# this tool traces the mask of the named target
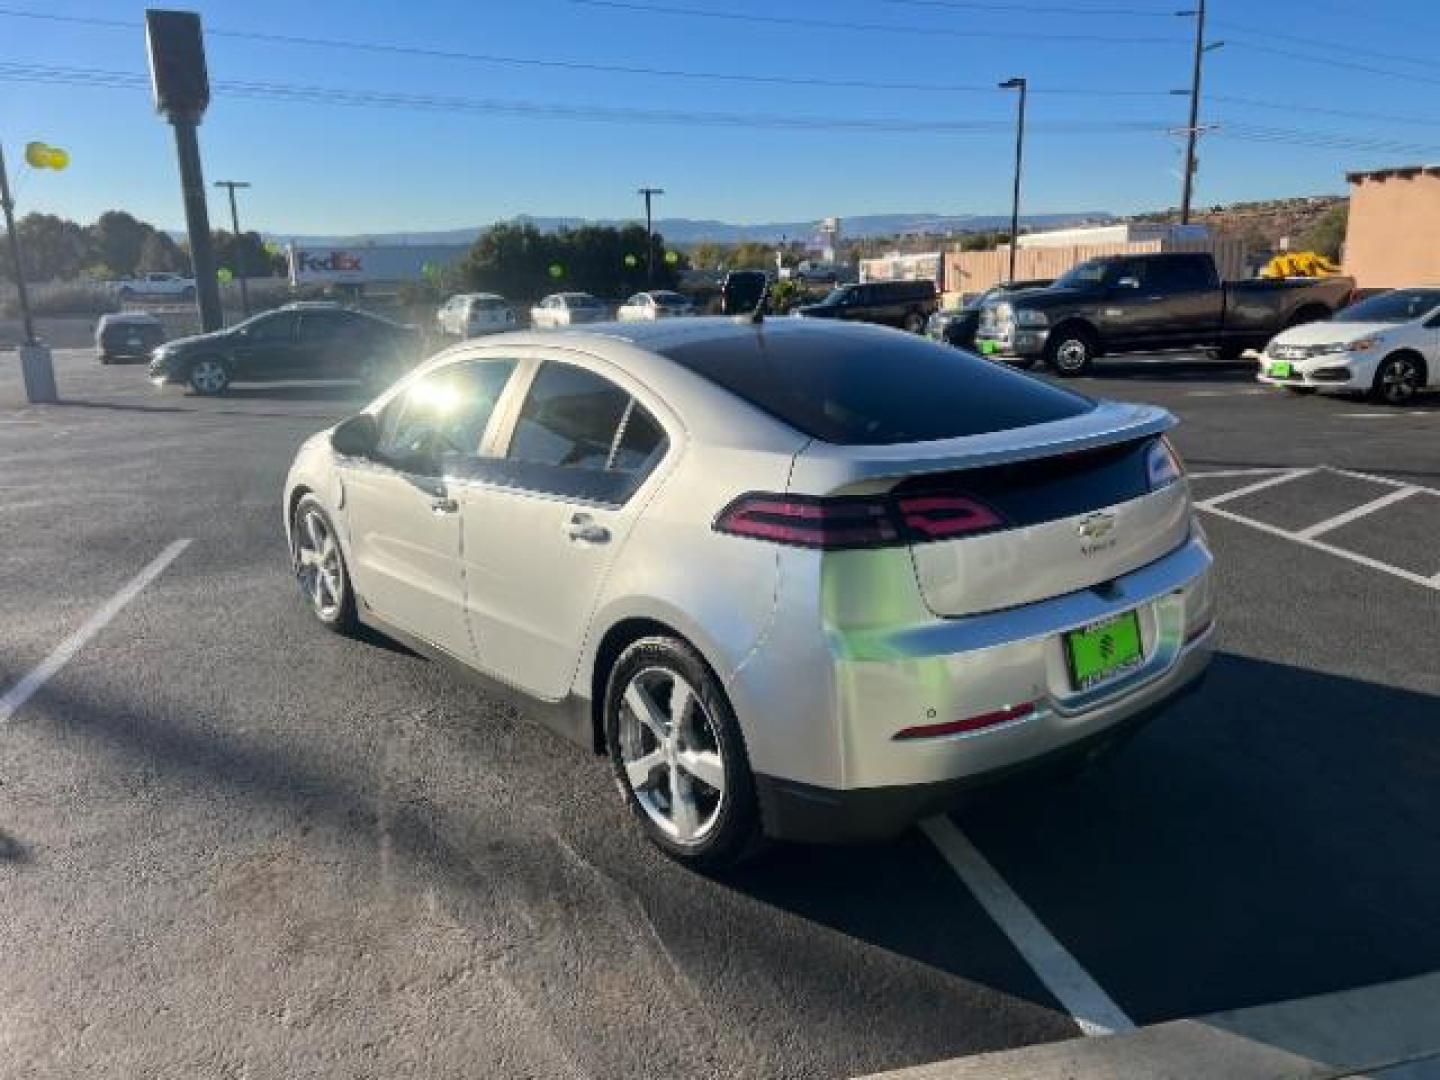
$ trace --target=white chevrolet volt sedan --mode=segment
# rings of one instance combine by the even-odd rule
[[[456,346],[427,361],[360,413],[304,443],[285,482],[285,522],[301,591],[321,623],[341,631],[363,622],[520,700],[545,725],[610,759],[620,791],[653,843],[689,865],[714,869],[740,858],[760,837],[831,841],[888,837],[976,789],[1037,765],[1069,766],[1095,756],[1198,681],[1208,662],[1214,621],[1210,548],[1193,516],[1187,481],[1164,433],[1175,421],[1160,408],[1096,401],[954,349],[885,328],[807,320],[696,319],[505,335]]]

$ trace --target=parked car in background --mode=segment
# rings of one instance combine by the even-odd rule
[[[122,300],[142,300],[165,299],[190,300],[196,296],[195,282],[193,278],[170,272],[150,272],[135,278],[109,282],[109,288]]]
[[[632,296],[617,310],[617,319],[623,322],[648,321],[669,318],[694,316],[696,312],[690,300],[681,294],[671,291],[658,290],[638,293]]]
[[[939,308],[934,282],[928,280],[912,281],[907,280],[842,285],[834,288],[820,303],[800,306],[792,311],[792,317],[824,318],[875,323],[901,328],[913,333],[923,332],[931,315]]]
[[[222,393],[235,381],[277,381],[297,379],[346,379],[377,386],[392,379],[417,360],[421,342],[418,329],[367,313],[324,303],[296,303],[265,312],[227,329],[169,342],[153,351],[149,372],[156,384],[183,384],[202,396]]]
[[[755,309],[765,291],[770,277],[765,270],[733,270],[726,273],[721,284],[721,311],[725,314],[750,313]]]
[[[566,292],[548,295],[530,310],[531,326],[538,329],[555,328],[606,321],[610,319],[610,311],[606,304],[589,293],[581,292]]]
[[[511,330],[517,326],[515,314],[503,296],[491,293],[468,293],[451,296],[437,311],[437,323],[440,334],[466,339]]]
[[[1263,347],[1280,329],[1325,319],[1347,303],[1355,285],[1353,279],[1337,276],[1313,279],[1257,279],[1222,283],[1210,252],[1103,256],[1087,260],[1055,280],[1052,286],[987,301],[982,308],[976,339],[980,352],[1027,366],[1042,358],[1059,374],[1070,378],[1087,372],[1095,358],[1107,354],[1175,348],[1212,348],[1225,358],[1238,358],[1245,350]]]
[[[927,322],[926,332],[932,338],[960,348],[974,351],[981,310],[986,302],[1026,289],[1048,287],[1051,283],[1051,278],[999,283],[956,308],[937,310]]]
[[[536,334],[448,349],[352,418],[302,444],[285,482],[284,525],[303,599],[321,624],[342,631],[363,622],[503,688],[533,716],[592,752],[608,754],[620,795],[650,840],[678,861],[717,868],[744,856],[758,836],[827,841],[887,838],[986,785],[1030,768],[1082,765],[1199,683],[1215,639],[1212,558],[1166,432],[1176,421],[1159,407],[1100,402],[927,340],[869,326],[709,318],[665,326],[608,324],[563,335]]]
[[[1440,286],[1390,290],[1366,299],[1337,313],[1330,321],[1295,327],[1276,336],[1262,354],[1259,381],[1298,393],[1329,392],[1364,392],[1389,405],[1405,405],[1424,389],[1440,388]]]
[[[146,359],[156,347],[165,341],[164,327],[157,317],[147,312],[120,312],[102,314],[96,323],[95,338],[97,354],[101,364],[109,364],[119,359]]]

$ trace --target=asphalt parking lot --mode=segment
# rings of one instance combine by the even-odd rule
[[[777,848],[723,881],[703,879],[666,862],[631,828],[602,759],[586,757],[439,668],[377,637],[346,641],[316,627],[294,593],[280,530],[280,482],[298,442],[358,405],[346,387],[243,387],[218,400],[150,387],[140,366],[100,368],[83,349],[56,353],[62,405],[24,407],[12,353],[0,371],[0,922],[3,1076],[848,1076],[1405,978],[1440,969],[1440,397],[1403,411],[1258,388],[1249,365],[1165,360],[1103,364],[1082,390],[1169,406],[1218,562],[1224,602],[1218,657],[1205,688],[1148,728],[1121,754],[1065,786],[1019,788],[879,848]]]

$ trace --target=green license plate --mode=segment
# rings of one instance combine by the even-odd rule
[[[991,340],[981,340],[979,343],[979,350],[982,355],[992,355],[998,352],[998,342]]]
[[[1271,377],[1280,378],[1288,378],[1292,376],[1293,372],[1293,366],[1291,362],[1287,361],[1278,361],[1272,363],[1269,368],[1269,373]]]
[[[1076,689],[1087,690],[1138,666],[1143,658],[1142,646],[1137,613],[1131,611],[1087,626],[1066,635],[1065,642],[1072,678]]]

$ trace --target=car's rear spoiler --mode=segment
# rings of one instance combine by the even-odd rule
[[[962,470],[1073,453],[1163,433],[1176,425],[1177,419],[1162,407],[1101,401],[1089,412],[1060,421],[952,439],[927,442],[868,446],[848,446],[812,441],[796,457],[789,487],[792,492],[821,495],[878,481],[926,473]]]

